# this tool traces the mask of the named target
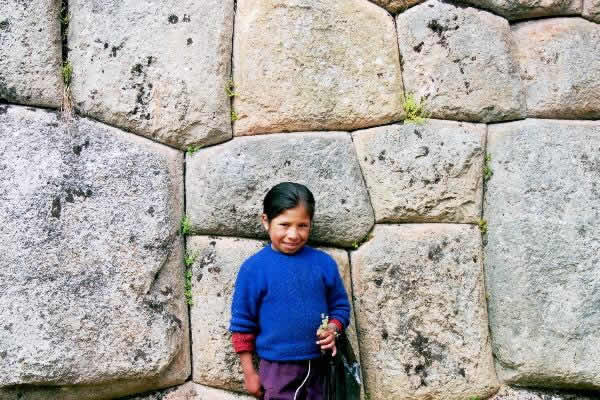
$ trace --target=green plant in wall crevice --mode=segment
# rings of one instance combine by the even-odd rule
[[[423,124],[430,115],[430,113],[426,109],[426,105],[424,100],[422,97],[418,102],[415,98],[413,93],[407,92],[404,99],[402,106],[406,114],[405,123]]]
[[[186,216],[183,216],[181,220],[180,227],[180,231],[183,235],[187,235],[191,233],[191,223],[190,219]]]

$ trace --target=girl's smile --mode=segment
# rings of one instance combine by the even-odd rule
[[[311,219],[306,207],[302,204],[297,205],[299,206],[285,210],[276,217],[269,221],[266,214],[262,214],[262,222],[269,235],[271,242],[271,247],[275,250],[287,254],[293,254],[300,250],[306,243],[309,237],[311,225]]]

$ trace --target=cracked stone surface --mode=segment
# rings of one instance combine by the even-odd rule
[[[398,41],[403,63],[403,75],[406,92],[413,93],[417,100],[424,99],[432,118],[485,122],[517,119],[525,116],[525,98],[519,74],[519,65],[516,59],[509,24],[505,19],[485,11],[436,0],[430,0],[398,15],[397,20]]]
[[[183,195],[182,152],[86,119],[75,119],[67,129],[55,113],[18,106],[0,106],[0,238],[3,250],[0,257],[0,387],[5,389],[0,395],[29,399],[105,399],[183,382],[190,373],[187,308],[183,296],[182,241],[178,234]]]
[[[344,132],[309,133],[289,133],[237,138],[221,145],[202,149],[186,158],[186,191],[187,195],[186,214],[190,219],[194,233],[261,238],[267,238],[266,233],[260,222],[260,216],[263,210],[262,202],[267,191],[277,183],[288,181],[305,184],[314,194],[317,203],[311,240],[322,243],[349,247],[366,236],[374,222],[373,212],[350,135]]]
[[[477,226],[462,224],[423,224],[379,225],[374,227],[373,238],[351,253],[352,273],[362,366],[365,375],[366,389],[372,400],[463,400],[473,398],[486,398],[494,393],[498,387],[494,370],[488,332],[482,266],[481,235]]]
[[[233,0],[205,0],[201,2],[186,0],[163,6],[155,2],[70,0],[69,57],[73,65],[72,91],[76,108],[85,114],[110,124],[179,148],[185,148],[189,145],[206,145],[222,142],[231,138],[230,100],[225,90],[230,76],[233,20]]]
[[[544,118],[587,119],[600,119],[600,45],[600,25],[578,18],[554,18],[541,20],[529,21],[513,25],[512,29],[517,51],[517,56],[521,66],[521,77],[526,91],[528,116]]]
[[[491,167],[494,173],[487,186],[484,209],[488,225],[488,237],[485,249],[490,326],[499,377],[505,382],[519,385],[600,390],[600,353],[589,350],[600,347],[598,332],[600,328],[600,276],[598,272],[600,248],[600,229],[597,223],[600,213],[600,122],[528,119],[524,121],[490,125],[488,135],[488,152],[492,155]]]
[[[402,108],[402,80],[393,19],[385,10],[365,0],[330,1],[326,0],[239,0],[237,4],[234,51],[234,78],[237,96],[233,100],[238,119],[234,124],[234,135],[247,135],[271,132],[356,129],[401,120],[404,115]]]
[[[63,87],[61,71],[62,55],[61,47],[60,2],[53,0],[41,0],[19,1],[1,0],[0,5],[0,100],[17,103],[57,108],[61,105]]]
[[[267,242],[248,239],[210,236],[194,236],[188,238],[187,253],[196,258],[192,267],[193,304],[191,308],[192,343],[194,382],[233,391],[244,392],[243,376],[238,356],[234,353],[231,342],[231,336],[228,330],[231,316],[231,303],[236,277],[243,261],[261,249]],[[347,252],[339,249],[319,247],[336,261],[347,291],[350,297],[352,292],[349,261]],[[348,336],[354,349],[358,353],[358,345],[355,325],[352,313]]]
[[[376,222],[462,222],[475,223],[480,219],[482,198],[482,177],[486,128],[483,124],[462,123],[451,121],[429,120],[423,125],[401,124],[367,129],[353,132],[353,139],[375,212]]]
[[[577,15],[581,13],[582,9],[582,0],[464,0],[465,2],[484,9],[489,10],[510,20],[514,20],[548,16],[571,15]]]

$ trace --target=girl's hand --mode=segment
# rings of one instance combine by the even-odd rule
[[[253,396],[260,399],[264,394],[264,392],[260,380],[258,373],[254,371],[244,375],[245,387],[248,393]]]
[[[335,356],[337,352],[336,343],[336,339],[337,333],[335,329],[330,327],[326,330],[320,330],[317,335],[320,340],[315,343],[319,345],[322,351],[331,350],[332,352],[332,356]]]

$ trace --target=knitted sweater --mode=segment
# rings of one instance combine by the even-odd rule
[[[273,361],[286,361],[310,359],[320,357],[320,350],[317,341],[316,332],[321,323],[321,313],[341,322],[346,327],[349,321],[350,308],[349,301],[335,262],[330,256],[323,252],[306,246],[293,255],[278,252],[267,246],[243,262],[238,274],[232,304],[232,316],[230,326],[231,332],[252,333],[256,335],[256,351],[259,357]]]

